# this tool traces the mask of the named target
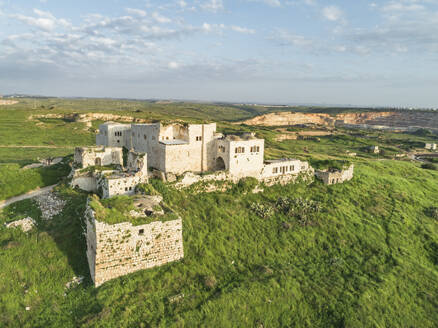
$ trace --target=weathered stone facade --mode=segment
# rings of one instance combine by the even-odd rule
[[[87,205],[86,216],[86,227],[87,257],[89,265],[91,277],[96,287],[109,280],[140,270],[150,268],[181,259],[184,255],[182,233],[182,220],[180,219],[165,222],[157,221],[142,225],[135,226],[127,220],[127,222],[116,224],[109,224],[96,220],[95,215],[91,207]]]
[[[324,184],[330,185],[340,183],[351,180],[353,178],[354,170],[354,165],[352,164],[347,168],[349,169],[337,170],[316,170],[314,174],[324,182]]]
[[[79,167],[84,168],[91,166],[123,165],[123,152],[121,147],[109,147],[101,146],[99,147],[76,147],[74,155],[74,161]]]
[[[266,180],[273,181],[279,176],[291,176],[281,181],[293,180],[293,177],[309,168],[308,163],[295,160],[286,160],[295,162],[286,165],[286,171],[279,167],[276,173],[275,162],[264,163],[264,139],[256,138],[253,133],[244,133],[240,135],[232,135],[224,136],[216,132],[216,123],[206,124],[191,124],[187,125],[175,124],[165,126],[160,123],[146,124],[134,124],[130,125],[123,124],[107,123],[100,127],[100,132],[96,139],[96,143],[108,146],[118,145],[122,144],[126,147],[132,147],[135,151],[148,154],[148,165],[158,171],[165,173],[164,177],[174,174],[182,174],[188,172],[198,173],[202,172],[223,171],[227,172],[227,179],[234,181],[246,177],[253,177],[262,181]]]
[[[135,188],[138,184],[148,182],[148,167],[147,154],[130,151],[128,155],[127,164],[127,168],[123,169],[123,159],[122,148],[102,147],[97,147],[93,148],[76,148],[75,153],[75,167],[82,167],[73,171],[71,185],[86,191],[98,193],[104,198],[109,198],[116,195],[129,195],[134,194]],[[95,170],[90,171],[86,168],[94,165],[98,169],[100,165],[109,165],[116,164],[121,168],[117,170],[100,168],[100,170]],[[100,160],[96,166],[96,159]]]

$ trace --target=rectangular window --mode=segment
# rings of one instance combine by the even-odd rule
[[[294,171],[294,166],[292,164],[290,167],[290,171]]]
[[[274,168],[273,169],[273,174],[279,173],[278,172],[278,168],[276,167]]]
[[[243,147],[236,147],[235,149],[235,153],[244,153],[245,152],[245,148]]]
[[[144,229],[139,229],[139,235],[144,235]]]
[[[144,140],[147,140],[147,135],[144,135]]]
[[[196,141],[202,141],[202,136],[197,136],[196,139]]]

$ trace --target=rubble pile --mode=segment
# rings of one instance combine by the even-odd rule
[[[65,288],[68,289],[75,287],[79,285],[83,282],[84,278],[83,276],[79,276],[79,277],[74,276],[72,280],[71,281],[66,283]]]
[[[18,227],[22,229],[23,232],[27,232],[31,230],[32,230],[35,225],[35,221],[30,217],[27,217],[20,220],[14,221],[5,225],[8,228],[14,228]]]
[[[36,197],[35,199],[39,206],[41,210],[42,214],[42,218],[46,220],[50,220],[55,216],[61,212],[64,207],[66,203],[65,201],[56,196],[56,194],[51,192],[49,192]]]

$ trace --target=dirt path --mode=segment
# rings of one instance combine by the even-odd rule
[[[52,190],[56,185],[57,184],[45,187],[36,189],[28,192],[24,194],[17,196],[1,201],[0,202],[0,209],[5,207],[15,202],[31,198],[43,194]]]

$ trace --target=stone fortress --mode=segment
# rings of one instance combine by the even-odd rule
[[[284,159],[264,162],[264,139],[256,138],[253,133],[244,133],[240,135],[224,135],[216,132],[216,123],[206,124],[192,124],[186,125],[180,124],[164,125],[160,123],[144,124],[124,124],[108,122],[99,126],[99,133],[96,138],[96,144],[107,147],[124,147],[140,153],[147,154],[149,167],[164,174],[167,179],[171,180],[176,175],[181,175],[186,172],[203,173],[218,171],[227,171],[227,178],[236,181],[245,177],[253,177],[262,181],[266,181],[285,176],[293,176],[312,170],[308,163],[295,159]]]
[[[79,147],[75,149],[73,169],[71,175],[71,186],[101,195],[100,202],[96,196],[87,202],[86,223],[87,256],[91,275],[96,287],[109,280],[139,270],[149,268],[180,259],[184,256],[182,236],[182,221],[174,212],[172,217],[162,209],[167,208],[160,196],[136,195],[138,185],[147,183],[152,176],[158,177],[165,181],[175,182],[177,176],[197,176],[191,183],[204,180],[229,180],[235,182],[243,178],[252,177],[268,185],[279,183],[283,184],[295,181],[298,177],[311,178],[314,174],[328,184],[342,183],[353,178],[353,166],[341,171],[314,171],[308,162],[295,159],[281,159],[264,161],[264,139],[257,138],[254,133],[244,133],[240,135],[225,135],[216,132],[216,123],[206,124],[177,124],[165,125],[161,123],[141,124],[124,124],[109,122],[100,125],[95,147]],[[133,200],[135,209],[121,215],[127,220],[116,223],[108,222],[102,214],[115,209],[104,201],[116,195],[129,195]],[[139,220],[145,220],[149,223],[138,225]]]

